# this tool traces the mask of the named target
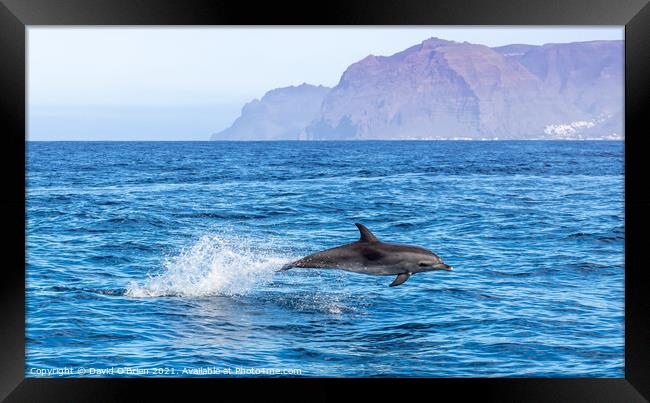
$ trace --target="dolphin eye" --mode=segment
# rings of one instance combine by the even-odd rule
[[[418,266],[423,267],[429,266],[430,265],[425,262],[420,262],[419,261]]]

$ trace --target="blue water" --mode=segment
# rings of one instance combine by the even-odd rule
[[[27,146],[27,283],[26,376],[42,376],[43,370],[67,367],[87,372],[60,373],[56,376],[198,376],[187,369],[216,368],[246,368],[255,377],[268,367],[306,376],[514,377],[624,377],[624,142],[285,142],[259,143],[183,142],[29,142]],[[354,222],[365,223],[381,240],[425,246],[440,255],[455,271],[416,274],[400,287],[387,287],[393,278],[332,270],[298,269],[275,273],[284,263],[309,253],[359,239]],[[90,373],[91,368],[118,371],[111,374]]]

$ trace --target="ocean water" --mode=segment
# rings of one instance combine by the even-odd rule
[[[398,142],[28,142],[27,151],[26,376],[267,376],[364,377],[387,376],[426,377],[624,377],[624,142],[577,141],[483,142],[445,141]],[[394,278],[323,269],[298,269],[275,273],[283,264],[312,252],[359,239],[354,223],[362,222],[382,240],[425,246],[440,255],[455,271],[416,274],[400,287],[387,287]]]

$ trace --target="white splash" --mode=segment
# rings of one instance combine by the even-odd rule
[[[159,274],[151,276],[142,284],[132,282],[127,288],[125,296],[141,298],[165,296],[176,296],[193,297],[213,295],[239,295],[248,293],[254,286],[269,282],[274,272],[291,259],[267,249],[259,248],[253,240],[219,235],[205,235],[192,245],[182,250],[178,255],[165,259],[163,264],[164,270]]]

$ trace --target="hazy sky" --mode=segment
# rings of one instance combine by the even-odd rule
[[[335,86],[346,67],[370,54],[390,55],[432,37],[496,46],[515,43],[536,44],[597,40],[623,39],[624,27],[521,27],[381,27],[332,28],[324,27],[205,27],[102,28],[28,27],[28,140],[208,140],[211,133],[225,129],[238,116],[243,104],[275,88],[306,83]]]

